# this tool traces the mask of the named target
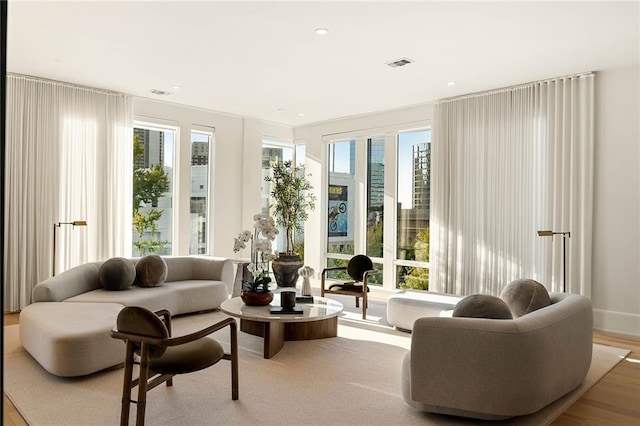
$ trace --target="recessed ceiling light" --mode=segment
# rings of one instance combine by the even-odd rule
[[[456,82],[454,81],[451,81],[447,82],[448,87],[449,86],[453,86],[456,85]]]
[[[321,35],[325,35],[329,33],[329,30],[326,28],[316,28],[315,31],[316,34]]]
[[[175,85],[171,87],[176,90],[177,90],[181,89],[181,86]]]
[[[304,113],[298,113],[297,115],[300,117],[304,116]]]

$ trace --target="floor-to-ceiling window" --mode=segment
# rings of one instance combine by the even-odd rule
[[[156,127],[140,124],[135,124],[132,145],[134,162],[133,173],[133,256],[139,256],[153,253],[167,255],[172,254],[173,190],[174,150],[177,129]]]
[[[327,230],[327,266],[345,266],[348,260],[355,252],[355,188],[356,184],[355,177],[356,160],[355,156],[356,140],[347,140],[330,143],[328,149]],[[346,274],[333,272],[330,276],[336,278],[346,278]]]
[[[190,214],[191,226],[189,254],[208,254],[207,228],[207,222],[209,207],[209,186],[210,164],[210,157],[212,134],[207,132],[191,130],[191,170]]]
[[[306,173],[305,168],[305,145],[267,139],[263,139],[262,146],[262,189],[261,193],[262,203],[262,214],[270,214],[270,207],[273,203],[271,198],[272,183],[264,181],[265,177],[272,175],[272,168],[273,164],[289,161],[299,169],[298,173]],[[294,251],[304,259],[304,233],[301,231],[294,231]],[[279,233],[273,245],[274,250],[279,251],[286,251],[286,237],[284,228],[279,227]]]
[[[365,254],[372,259],[375,268],[381,270],[382,274],[374,276],[372,283],[388,289],[401,288],[428,289],[428,266],[430,175],[430,151],[431,133],[429,129],[407,131],[392,131],[327,142],[327,205],[326,266],[345,266],[353,254]],[[333,272],[331,278],[342,279],[347,277],[343,272]]]
[[[397,134],[397,206],[396,215],[397,219],[396,232],[396,287],[428,290],[429,223],[430,203],[430,187],[431,133],[429,129],[420,131],[404,132]]]
[[[374,260],[374,268],[379,270],[383,273],[372,276],[370,283],[377,285],[382,285],[384,268],[383,263],[384,225],[384,192],[385,170],[385,140],[384,136],[375,136],[367,139],[366,155],[367,161],[366,168],[367,172],[366,177],[366,213],[365,254]]]

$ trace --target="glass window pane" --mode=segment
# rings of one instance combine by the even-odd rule
[[[205,133],[191,132],[191,183],[190,206],[191,232],[189,254],[207,254],[207,218],[209,179],[209,158],[211,135]]]
[[[400,133],[398,139],[397,171],[398,169],[397,186],[398,207],[397,214],[397,259],[424,262],[422,266],[426,267],[429,260],[429,223],[430,201],[430,164],[431,130]],[[398,273],[397,287],[403,285],[405,275]],[[428,279],[426,275],[420,279],[426,280],[423,286],[428,286]]]
[[[272,183],[264,181],[264,178],[272,175],[272,164],[293,160],[293,146],[284,146],[280,143],[263,139],[262,150],[262,215],[271,215],[269,206],[274,203],[271,199]],[[278,226],[279,233],[276,239],[272,244],[272,248],[276,251],[282,252],[286,251],[286,233],[283,227]],[[296,252],[303,257],[303,253]]]
[[[329,180],[328,189],[328,214],[327,219],[328,241],[327,251],[331,253],[354,254],[354,214],[355,192],[355,140],[339,142],[329,144],[328,161]]]
[[[300,168],[299,173],[303,175],[306,174],[305,166],[306,162],[306,146],[303,144],[297,144],[294,146],[295,154],[295,164]],[[302,230],[294,232],[294,252],[300,255],[302,260],[304,261],[304,227]]]
[[[429,288],[429,272],[428,268],[404,266],[396,266],[396,278],[397,288],[407,289],[428,290]]]
[[[379,263],[374,263],[373,266],[376,269],[380,271],[380,273],[378,274],[373,275],[369,278],[368,283],[370,285],[378,286],[382,286],[383,282],[383,277],[384,273],[383,268],[383,264]]]
[[[329,271],[325,274],[328,279],[341,280],[351,280],[345,268],[344,270]],[[327,267],[346,267],[348,263],[348,260],[343,259],[327,258]]]
[[[168,255],[172,253],[172,178],[175,132],[171,130],[134,127],[134,139],[133,143],[134,157],[133,184],[133,222],[134,226],[133,245],[133,256],[139,256],[152,253]]]
[[[368,139],[367,144],[367,219],[366,246],[366,255],[373,257],[383,257],[383,224],[384,202],[384,137],[380,136]]]

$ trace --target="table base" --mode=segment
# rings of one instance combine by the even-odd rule
[[[285,341],[307,340],[333,337],[337,336],[338,317],[332,317],[326,319],[308,322],[296,322],[258,321],[243,319],[240,320],[240,330],[244,332],[264,338],[264,358],[269,359],[278,353],[283,346]]]

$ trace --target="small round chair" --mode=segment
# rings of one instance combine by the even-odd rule
[[[368,298],[367,294],[370,290],[368,286],[368,281],[370,277],[381,272],[373,267],[373,263],[369,257],[365,255],[356,255],[349,260],[347,266],[330,267],[323,269],[321,276],[321,295],[323,298],[325,294],[339,294],[355,296],[356,307],[359,307],[359,298],[363,298],[362,315],[363,319],[366,319],[366,310],[368,307]],[[344,269],[353,281],[347,281],[332,283],[327,289],[325,285],[326,279],[326,274],[331,271],[338,271]]]

